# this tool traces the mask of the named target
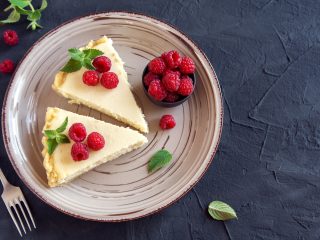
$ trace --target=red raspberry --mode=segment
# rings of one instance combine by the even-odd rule
[[[159,126],[160,124],[161,129],[165,130],[166,129],[171,129],[175,127],[176,123],[174,117],[171,115],[163,115],[161,119],[160,120]]]
[[[162,79],[162,82],[165,87],[167,91],[172,92],[176,92],[178,89],[180,85],[180,78],[178,74],[173,73],[169,73],[165,75],[164,75]]]
[[[167,96],[164,100],[167,102],[171,103],[175,102],[179,99],[179,95],[175,93],[168,92]]]
[[[162,58],[158,57],[159,58],[155,58],[149,62],[148,67],[149,71],[155,74],[162,74],[164,71],[166,67],[165,63]]]
[[[176,70],[166,69],[163,74],[164,75],[165,75],[169,73],[174,73],[178,75],[180,78],[181,74],[180,71]]]
[[[154,99],[158,101],[162,101],[167,95],[167,92],[165,88],[161,82],[160,80],[155,80],[150,83],[148,91],[149,95],[153,97]]]
[[[85,160],[89,158],[89,153],[88,146],[86,144],[78,142],[77,142],[73,144],[71,150],[71,155],[74,161],[80,161]]]
[[[15,67],[13,61],[9,59],[8,59],[4,60],[4,61],[0,63],[0,72],[5,74],[10,73],[12,73],[13,72]]]
[[[16,31],[12,30],[6,30],[3,34],[3,39],[6,44],[10,46],[13,46],[18,44],[19,40],[18,33],[17,35]]]
[[[146,86],[148,87],[153,80],[160,80],[159,76],[151,72],[149,72],[144,76],[143,80],[144,80],[145,87]]]
[[[76,142],[81,142],[85,139],[87,134],[85,126],[81,123],[74,123],[69,129],[69,130],[68,134],[71,139]]]
[[[186,74],[190,74],[194,73],[195,69],[195,65],[193,61],[190,57],[185,56],[185,57],[182,58],[181,63],[179,68],[180,68],[181,73]]]
[[[165,62],[167,67],[171,69],[178,68],[181,62],[181,57],[179,53],[177,51],[173,50],[172,51],[166,52],[161,55],[162,58]]]
[[[108,57],[104,56],[99,56],[95,58],[92,63],[94,67],[95,67],[97,71],[101,73],[106,72],[108,72],[111,68],[111,61]]]
[[[191,94],[192,93],[194,88],[193,83],[191,78],[187,76],[183,76],[181,79],[179,88],[177,92],[181,95],[183,96],[187,96]]]
[[[83,81],[86,85],[91,86],[96,86],[99,82],[99,76],[97,71],[93,70],[88,70],[83,73]]]
[[[102,149],[105,145],[105,141],[103,136],[97,132],[93,132],[88,135],[87,142],[89,148],[95,151]]]
[[[116,88],[119,82],[118,76],[113,72],[104,72],[101,76],[101,80],[100,78],[101,83],[105,88],[110,89]]]

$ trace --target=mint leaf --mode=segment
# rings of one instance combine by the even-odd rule
[[[82,65],[80,61],[77,61],[73,59],[70,59],[67,63],[61,70],[63,72],[69,73],[77,71],[81,69]]]
[[[68,51],[71,58],[68,62],[60,71],[69,73],[77,71],[81,69],[81,67],[84,67],[90,70],[95,70],[95,68],[92,63],[92,61],[94,58],[103,54],[103,52],[96,49],[86,49],[82,51],[76,48],[72,48],[68,50]]]
[[[14,9],[14,6],[12,4],[10,5],[4,9],[4,12],[6,12],[10,10],[10,9]]]
[[[46,0],[42,0],[42,2],[41,6],[39,10],[42,11],[46,9],[48,4],[47,5],[47,1]]]
[[[23,15],[28,15],[30,11],[31,12],[33,11],[27,10],[26,10],[22,8],[16,6],[14,9],[19,13]]]
[[[68,123],[68,117],[66,117],[63,123],[55,130],[44,130],[44,135],[48,138],[47,141],[47,146],[49,155],[51,155],[59,144],[68,143],[70,143],[70,141],[68,137],[64,134],[60,133],[64,131],[65,131],[66,128]]]
[[[44,135],[50,139],[55,139],[57,135],[57,132],[54,130],[45,130],[44,133]]]
[[[51,155],[54,151],[58,145],[57,141],[55,140],[57,139],[48,139],[47,142],[47,146],[49,155]]]
[[[171,160],[172,158],[172,154],[168,151],[164,149],[162,150],[160,150],[153,155],[150,160],[148,164],[148,172],[150,173],[155,171],[163,167],[168,164]]]
[[[96,49],[87,49],[83,50],[84,55],[85,53],[85,58],[90,58],[88,59],[92,60],[96,57],[105,54],[101,51]]]
[[[223,221],[237,218],[236,212],[234,210],[231,206],[223,202],[219,201],[214,201],[210,203],[208,207],[208,211],[212,218],[216,220],[220,220]]]
[[[55,131],[58,133],[63,133],[61,132],[65,131],[66,128],[68,123],[68,117],[66,117],[64,121]]]
[[[33,4],[32,6],[31,0],[7,0],[11,3],[10,4],[7,8],[4,9],[5,12],[11,10],[9,9],[13,9],[13,10],[7,19],[0,21],[0,25],[2,24],[13,23],[18,22],[20,19],[20,15],[25,15],[27,16],[27,20],[31,22],[29,24],[26,29],[30,28],[34,30],[38,28],[42,28],[42,27],[38,22],[40,19],[42,15],[41,14],[42,11],[47,8],[48,2],[47,4],[47,0],[42,0],[41,7],[38,9],[34,9]]]
[[[83,61],[83,60],[85,56],[85,54],[83,52],[76,48],[72,48],[68,50],[69,54],[72,60],[73,59],[77,61],[81,61],[79,62]]]
[[[4,24],[9,23],[14,23],[19,21],[20,19],[20,13],[18,12],[14,9],[7,18],[6,20],[1,20],[0,23]]]
[[[28,11],[27,15],[28,14],[27,20],[32,21],[36,21],[40,19],[41,17],[41,12],[38,10],[34,10],[36,11],[31,12],[33,11]]]
[[[18,6],[16,7],[24,8],[30,4],[32,2],[29,0],[7,0],[14,6]]]
[[[84,67],[90,70],[95,70],[95,68],[92,64],[92,60],[88,58],[85,58],[82,63]]]
[[[43,27],[36,22],[37,21],[32,21],[27,27],[27,29],[32,28],[30,29],[35,30],[37,28],[41,28]]]
[[[60,144],[66,143],[70,143],[70,141],[68,137],[64,134],[58,134],[56,138],[56,141]]]

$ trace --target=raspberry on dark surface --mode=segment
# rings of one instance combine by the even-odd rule
[[[186,56],[182,58],[181,63],[179,67],[180,70],[182,74],[191,74],[195,72],[195,65],[193,61],[190,57],[189,57]]]
[[[170,103],[173,103],[179,100],[180,96],[176,93],[174,93],[168,92],[168,93],[165,99],[163,100]]]
[[[176,123],[174,117],[171,115],[163,115],[161,119],[160,120],[159,127],[160,125],[161,129],[165,130],[166,129],[171,129],[175,127]]]
[[[68,134],[71,139],[76,142],[80,142],[84,141],[87,135],[86,129],[84,125],[81,123],[74,123],[69,129]]]
[[[165,88],[160,80],[155,80],[150,83],[148,90],[149,95],[154,98],[154,99],[158,101],[162,101],[167,95],[167,90],[166,92]]]
[[[105,141],[103,136],[97,132],[93,132],[88,135],[87,142],[89,148],[95,151],[97,151],[101,149],[105,146]]]
[[[108,57],[104,56],[99,56],[95,58],[92,63],[94,67],[95,67],[97,71],[101,73],[106,72],[107,72],[111,69],[111,65],[112,65],[111,61]]]
[[[159,75],[155,74],[151,72],[149,72],[144,76],[143,80],[145,85],[146,86],[148,87],[153,80],[160,80],[160,79]]]
[[[192,93],[194,89],[193,82],[191,78],[187,76],[183,76],[181,79],[179,88],[177,92],[178,93],[183,96],[188,96]]]
[[[181,74],[179,70],[171,69],[166,69],[163,74],[163,76],[169,73],[174,73],[178,75],[180,78]]]
[[[6,44],[10,46],[13,46],[18,44],[19,42],[19,38],[17,32],[13,30],[8,30],[4,31],[3,35],[3,39]]]
[[[101,81],[102,86],[103,86],[108,89],[112,89],[117,87],[119,82],[118,76],[113,72],[104,72],[101,76],[100,83]]]
[[[9,59],[7,59],[1,62],[0,63],[0,72],[6,74],[12,73],[14,70],[15,66],[13,61]]]
[[[83,77],[82,77],[84,84],[88,85],[89,86],[96,86],[99,82],[99,75],[97,71],[93,70],[88,70],[83,73]]]
[[[71,155],[74,161],[80,161],[85,160],[89,158],[89,153],[88,146],[86,144],[78,142],[77,142],[73,144],[71,150]]]
[[[176,92],[178,89],[180,85],[180,78],[178,74],[174,73],[169,73],[165,75],[164,75],[162,79],[162,82],[167,91],[172,92]]]
[[[155,58],[149,62],[148,67],[149,71],[155,74],[162,74],[166,68],[165,62],[164,62],[162,58],[158,57],[156,58]]]
[[[173,51],[166,52],[161,55],[162,59],[164,60],[167,67],[171,69],[178,68],[181,62],[181,57],[178,51],[172,50]]]

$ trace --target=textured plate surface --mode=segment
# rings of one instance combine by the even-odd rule
[[[222,127],[222,115],[221,94],[217,78],[205,55],[186,37],[180,32],[160,21],[145,16],[129,13],[114,12],[87,16],[67,23],[50,32],[35,44],[27,54],[15,73],[8,89],[3,108],[2,117],[3,136],[9,157],[17,173],[30,189],[43,200],[57,209],[74,216],[87,219],[103,221],[118,221],[132,219],[148,215],[165,207],[181,197],[199,180],[209,166],[218,145]],[[126,63],[125,65],[137,102],[143,109],[150,127],[150,132],[147,136],[150,142],[145,146],[120,158],[95,169],[62,187],[49,189],[42,163],[41,130],[43,126],[46,108],[55,106],[81,114],[87,115],[113,123],[121,124],[87,107],[67,104],[67,100],[57,95],[51,88],[54,76],[67,59],[67,48],[85,46],[89,40],[98,38],[104,34],[113,39],[115,48]],[[150,102],[142,91],[141,80],[142,71],[149,60],[165,51],[175,49],[193,58],[197,67],[197,87],[192,97],[182,105],[171,109],[158,107]],[[164,147],[173,153],[172,164],[152,174],[148,174],[146,166],[151,154]],[[158,121],[163,114],[174,114],[178,125],[171,131],[161,131],[158,126]]]

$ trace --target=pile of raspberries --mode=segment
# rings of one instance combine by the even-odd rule
[[[148,90],[148,94],[154,99],[158,101],[163,101],[172,103],[177,101],[182,98],[188,96],[193,92],[194,88],[193,81],[189,76],[195,72],[195,65],[193,61],[190,57],[186,56],[181,56],[176,50],[172,50],[162,54],[161,57],[155,58],[148,63],[148,72],[144,75],[143,80],[145,86]]]

